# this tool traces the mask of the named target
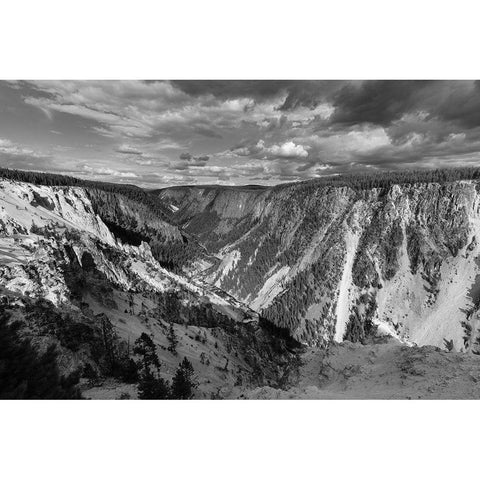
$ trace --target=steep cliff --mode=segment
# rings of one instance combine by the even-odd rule
[[[182,226],[183,230],[195,236],[210,250],[215,250],[232,240],[238,238],[243,231],[247,231],[251,226],[251,222],[255,220],[262,211],[270,192],[270,188],[252,185],[239,187],[211,186],[173,187],[152,192],[158,196],[172,211],[171,220]]]
[[[394,177],[385,182],[330,185],[315,181],[264,189],[222,188],[218,187],[166,190],[160,192],[161,198],[175,207],[174,218],[190,232],[197,235],[221,262],[200,272],[207,281],[227,291],[279,326],[287,327],[295,337],[305,343],[319,345],[334,340],[364,341],[379,329],[407,342],[444,346],[452,340],[454,349],[476,350],[479,294],[479,207],[478,180],[439,178],[437,182],[419,177],[396,183]],[[204,227],[206,216],[215,218],[208,228]]]

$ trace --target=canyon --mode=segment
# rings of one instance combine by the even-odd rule
[[[136,398],[135,385],[113,375],[108,366],[105,331],[113,332],[116,356],[131,356],[130,345],[146,331],[154,340],[165,377],[170,380],[181,357],[189,358],[196,372],[198,385],[196,398],[326,398],[353,383],[348,399],[369,396],[358,391],[367,368],[384,372],[375,381],[376,397],[406,398],[405,375],[424,382],[424,396],[451,397],[455,389],[437,389],[446,381],[440,370],[401,367],[415,363],[469,366],[460,391],[475,397],[476,359],[480,349],[479,319],[480,286],[480,200],[477,170],[412,174],[402,177],[390,175],[312,181],[268,187],[184,186],[151,191],[76,181],[52,176],[32,176],[27,172],[4,171],[0,183],[0,287],[2,310],[23,325],[22,334],[42,350],[53,344],[59,349],[61,372],[94,371],[95,381],[81,377],[82,393],[88,398]],[[333,376],[324,367],[333,358],[340,365]],[[178,341],[177,352],[168,349],[172,329]],[[389,376],[398,380],[390,390],[382,382]],[[331,379],[327,392],[325,378]]]

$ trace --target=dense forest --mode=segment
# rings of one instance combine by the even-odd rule
[[[452,168],[425,170],[410,170],[360,173],[352,174],[346,174],[335,176],[327,176],[311,180],[287,184],[283,184],[273,187],[274,190],[292,186],[315,190],[321,187],[348,187],[354,190],[366,190],[376,188],[387,189],[396,184],[440,183],[451,182],[461,180],[480,180],[480,168],[476,167],[459,167]]]

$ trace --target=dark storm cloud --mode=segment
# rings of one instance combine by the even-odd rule
[[[470,88],[459,90],[455,89],[443,102],[432,106],[432,113],[438,115],[441,119],[454,122],[467,128],[471,128],[480,126],[480,81],[475,81]]]
[[[287,89],[287,96],[284,102],[279,108],[279,110],[286,111],[293,110],[299,107],[306,107],[312,109],[316,107],[321,103],[327,101],[331,95],[345,84],[345,82],[329,81],[294,81]]]
[[[401,118],[404,114],[417,108],[416,99],[421,98],[422,90],[428,87],[431,82],[425,81],[369,81],[356,85],[349,84],[344,86],[332,96],[333,104],[335,111],[331,119],[332,123],[351,125],[366,123],[387,126],[393,121]]]
[[[315,107],[336,89],[346,82],[328,81],[288,80],[214,80],[190,81],[172,81],[172,83],[186,93],[193,96],[211,95],[222,100],[248,97],[260,102],[271,99],[283,93],[286,97],[282,104],[278,104],[278,109],[286,111],[294,109],[301,106],[311,108]]]
[[[189,95],[193,96],[210,95],[218,98],[225,99],[249,97],[257,99],[270,98],[289,88],[294,82],[286,80],[190,80],[174,80],[171,83]]]

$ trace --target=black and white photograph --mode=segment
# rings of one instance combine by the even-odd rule
[[[194,479],[297,478],[403,479],[410,474],[424,478],[475,478],[477,403],[480,398],[480,72],[477,59],[478,14],[472,1],[425,3],[336,0],[225,3],[218,0],[166,2],[143,0],[112,3],[89,0],[77,5],[50,0],[41,3],[26,1],[1,7],[0,112],[0,408],[2,476],[9,479],[166,478]]]
[[[0,200],[1,205],[0,271],[3,372],[0,388],[1,398],[172,399],[351,399],[480,398],[480,358],[480,81],[289,81],[285,80],[33,81],[1,81]]]

